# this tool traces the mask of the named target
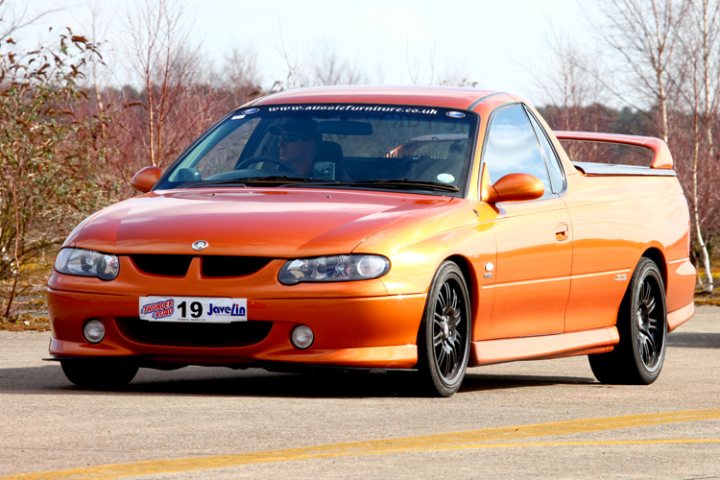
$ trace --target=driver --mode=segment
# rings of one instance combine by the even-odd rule
[[[318,150],[319,134],[317,131],[317,122],[311,119],[295,118],[290,118],[277,125],[270,127],[270,132],[279,135],[278,142],[279,158],[300,175],[308,177],[312,176],[313,172],[313,160]]]

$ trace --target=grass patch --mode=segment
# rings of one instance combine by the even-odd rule
[[[696,290],[695,297],[695,301],[696,305],[705,305],[720,306],[720,265],[718,261],[713,262],[712,271],[714,286],[714,291],[708,294],[700,290]],[[702,272],[697,272],[701,275],[702,275]]]
[[[715,294],[711,296],[695,296],[695,302],[696,306],[701,306],[705,305],[714,306],[720,306],[720,296]]]
[[[45,257],[41,257],[35,262],[24,265],[9,318],[0,318],[0,330],[20,331],[31,330],[46,331],[50,329],[49,320],[47,312],[47,300],[46,295],[47,281],[52,268],[52,261]],[[8,294],[11,284],[10,280],[4,280],[1,287],[3,296]]]
[[[49,319],[46,314],[34,315],[20,315],[12,317],[8,320],[0,319],[0,330],[13,331],[49,331],[50,329]]]

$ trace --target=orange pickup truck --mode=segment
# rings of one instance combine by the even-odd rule
[[[103,388],[129,383],[140,367],[173,368],[190,365],[281,368],[301,366],[416,370],[418,383],[431,394],[448,396],[460,389],[467,367],[510,361],[585,355],[600,382],[649,384],[659,376],[665,355],[666,335],[694,315],[695,270],[689,259],[689,212],[666,145],[660,139],[584,132],[552,132],[535,109],[521,99],[507,93],[450,88],[335,87],[288,91],[255,100],[229,114],[188,147],[170,168],[146,167],[134,176],[133,185],[144,194],[109,207],[87,218],[70,234],[57,257],[48,290],[52,334],[50,352],[73,384]],[[571,162],[558,139],[632,145],[647,149],[653,159],[644,167]]]

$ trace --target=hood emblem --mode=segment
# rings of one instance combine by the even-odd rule
[[[192,249],[196,251],[201,251],[205,249],[209,246],[208,242],[204,240],[197,240],[191,245]]]

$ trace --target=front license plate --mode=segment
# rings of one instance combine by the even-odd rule
[[[139,316],[141,320],[165,322],[208,323],[227,323],[243,321],[247,321],[247,299],[243,298],[184,297],[162,296],[148,296],[139,298]]]

